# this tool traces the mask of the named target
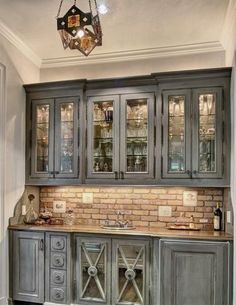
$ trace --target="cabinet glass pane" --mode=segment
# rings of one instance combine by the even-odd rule
[[[113,101],[106,101],[104,102],[95,102],[93,108],[93,132],[94,136],[93,143],[93,168],[94,172],[113,172]]]
[[[199,172],[216,172],[216,164],[215,160],[216,156],[216,94],[200,94],[199,97]]]
[[[126,121],[127,121],[126,126],[126,160],[127,172],[147,172],[148,164],[148,110],[147,99],[134,99],[127,101],[127,106],[126,114],[127,112]]]
[[[71,173],[73,170],[73,159],[74,143],[73,139],[74,131],[74,104],[72,103],[64,103],[60,105],[60,114],[61,120],[60,125],[61,123],[60,134],[60,171],[64,173]]]
[[[48,161],[49,151],[49,114],[50,108],[49,110],[49,105],[45,104],[46,105],[37,105],[36,108],[36,140],[37,138],[36,145],[36,171],[39,172],[48,172],[48,167],[49,159]]]
[[[144,266],[144,246],[122,246],[117,249],[118,253],[118,300],[118,304],[120,303],[143,304],[144,296],[144,279],[145,275]]]
[[[82,243],[81,250],[81,257],[82,283],[81,281],[82,286],[81,297],[86,299],[90,299],[105,300],[106,296],[105,297],[106,292],[105,285],[106,285],[105,280],[105,274],[106,270],[105,261],[105,245],[97,243]]]
[[[186,168],[185,167],[186,162],[185,161],[185,96],[169,96],[168,99],[168,172],[185,172]]]

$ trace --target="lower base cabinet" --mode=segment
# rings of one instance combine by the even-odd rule
[[[12,269],[10,276],[12,280],[13,295],[12,296],[14,300],[39,303],[44,303],[44,233],[32,232],[14,231],[12,235],[12,251],[11,255]]]
[[[158,273],[154,272],[154,290],[158,286],[154,304],[159,305],[226,305],[230,304],[230,296],[229,269],[230,259],[229,261],[230,245],[228,242],[216,242],[165,240],[155,240],[154,250],[159,260],[155,262]]]
[[[76,303],[80,305],[89,304],[89,305],[98,304],[111,305],[109,304],[120,305],[124,304],[129,305],[144,305],[148,304],[149,288],[149,253],[150,243],[148,240],[118,239],[86,237],[76,236],[76,296]]]
[[[10,231],[10,295],[14,301],[21,301],[33,303],[73,304],[82,305],[228,305],[232,305],[232,272],[231,251],[232,246],[231,242],[214,241],[197,241],[173,239],[145,238],[131,237],[119,238],[115,236],[54,232]]]

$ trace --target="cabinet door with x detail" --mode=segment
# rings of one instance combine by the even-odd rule
[[[150,261],[149,252],[149,240],[133,240],[113,239],[112,244],[112,291],[112,305],[147,305],[149,301],[149,259]]]
[[[76,276],[77,294],[76,298],[77,300],[77,304],[81,305],[85,304],[87,305],[98,304],[102,304],[106,305],[110,304],[110,280],[111,268],[110,270],[111,262],[111,243],[110,239],[102,238],[86,237],[76,236]]]

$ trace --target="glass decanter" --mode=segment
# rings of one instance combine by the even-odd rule
[[[29,207],[27,211],[26,210],[26,215],[24,217],[24,222],[27,224],[34,224],[37,219],[38,219],[38,214],[34,209],[33,205],[33,201],[35,198],[36,197],[32,194],[30,194],[28,195],[29,203]]]

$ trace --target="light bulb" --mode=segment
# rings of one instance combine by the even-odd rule
[[[100,4],[98,7],[98,10],[100,14],[105,15],[108,11],[108,10],[107,6],[103,3],[104,4]]]
[[[85,34],[83,30],[79,30],[77,34],[78,37],[81,38],[82,38]]]

